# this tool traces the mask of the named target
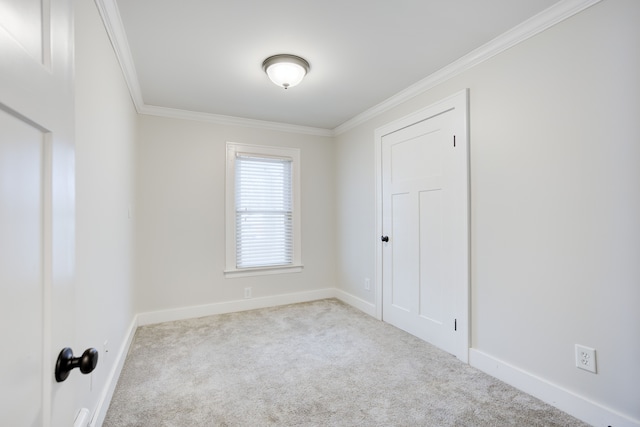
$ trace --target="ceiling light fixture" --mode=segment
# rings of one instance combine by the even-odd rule
[[[263,63],[263,69],[273,83],[285,89],[295,86],[301,82],[305,75],[309,72],[310,66],[306,60],[298,56],[287,54],[280,54],[266,58]]]

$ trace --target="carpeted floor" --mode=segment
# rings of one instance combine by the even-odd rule
[[[104,423],[104,427],[145,426],[368,426],[586,426],[582,422],[459,361],[454,357],[406,333],[362,313],[336,300],[321,301],[145,326],[138,329]]]

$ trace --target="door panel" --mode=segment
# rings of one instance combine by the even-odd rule
[[[419,225],[420,241],[420,260],[419,264],[420,272],[419,298],[420,304],[418,314],[426,320],[442,325],[446,291],[443,285],[443,265],[445,261],[442,248],[442,233],[443,229],[442,218],[442,190],[420,191],[419,196],[420,202],[419,215],[420,221]]]
[[[0,311],[8,322],[3,322],[3,349],[20,350],[4,352],[0,362],[1,394],[0,401],[3,425],[29,426],[42,424],[43,356],[43,308],[44,304],[43,291],[43,177],[42,171],[43,153],[43,133],[18,118],[0,110],[0,127],[3,136],[0,140],[0,237],[0,284],[1,288]]]
[[[382,267],[382,319],[466,360],[468,359],[468,329],[466,325],[468,309],[468,176],[466,134],[466,93],[458,96],[454,102],[437,105],[415,116],[415,121],[402,120],[379,131],[381,171],[381,216],[382,234],[390,238],[381,244],[380,256]]]
[[[392,196],[393,210],[395,214],[392,219],[392,227],[394,239],[398,242],[397,246],[398,250],[393,252],[393,271],[392,271],[393,283],[397,283],[391,290],[391,300],[392,304],[395,308],[410,312],[413,304],[413,298],[412,289],[409,285],[413,280],[415,273],[413,269],[415,264],[410,258],[412,253],[409,249],[411,240],[409,222],[410,202],[409,195],[400,193]]]
[[[439,130],[434,130],[394,144],[391,147],[391,182],[395,184],[405,181],[411,181],[441,175],[442,161],[442,149],[441,145],[437,143],[439,136],[438,134]]]
[[[43,58],[43,31],[44,27],[43,16],[43,6],[41,0],[3,0],[0,4],[0,26],[21,46],[30,54],[32,58],[40,62]]]

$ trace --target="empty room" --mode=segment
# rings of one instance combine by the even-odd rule
[[[0,301],[3,337],[0,426],[143,426],[640,426],[640,221],[640,0],[363,0],[322,2],[186,0],[0,0]]]

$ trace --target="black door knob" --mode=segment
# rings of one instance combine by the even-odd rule
[[[98,362],[98,352],[96,349],[92,348],[85,350],[81,357],[74,358],[72,349],[66,346],[60,353],[56,362],[55,377],[57,382],[63,382],[68,376],[70,371],[75,368],[79,368],[82,373],[85,374],[91,373],[95,368]]]
[[[381,236],[381,241],[383,242],[387,242],[389,241],[389,237],[387,236]]]

